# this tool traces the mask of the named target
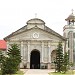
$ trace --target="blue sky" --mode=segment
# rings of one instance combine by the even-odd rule
[[[35,18],[35,13],[37,13],[37,18],[39,18],[43,20],[44,20],[44,22],[46,23],[46,27],[47,26],[60,34],[63,35],[63,27],[68,23],[65,21],[65,17],[66,18],[73,12],[71,11],[72,9],[75,10],[75,5],[75,0],[0,0],[0,39],[2,39],[11,33],[26,25],[26,22],[30,19]],[[74,10],[74,15],[75,13],[75,12]]]

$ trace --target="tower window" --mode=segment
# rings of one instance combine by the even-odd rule
[[[75,33],[73,33],[73,38],[75,38]]]

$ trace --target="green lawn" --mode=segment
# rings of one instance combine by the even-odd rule
[[[15,74],[11,74],[14,75],[23,75],[25,74],[21,71],[17,71],[17,73]]]
[[[12,74],[13,75],[23,75],[25,74],[21,71],[17,71],[17,73],[16,74]],[[0,75],[1,75],[1,71],[0,70]],[[10,74],[6,74],[6,75],[10,75]]]
[[[51,74],[54,75],[71,75],[75,74],[75,71],[69,71],[64,74],[65,73],[56,73],[54,72],[48,74],[51,75]]]

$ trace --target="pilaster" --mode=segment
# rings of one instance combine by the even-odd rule
[[[73,61],[73,32],[71,32],[70,35],[69,42],[70,54],[70,59],[69,59],[72,63]]]
[[[21,58],[23,61],[23,41],[21,41]]]
[[[30,62],[30,42],[28,40],[28,62]]]
[[[44,42],[42,40],[42,53],[41,51],[42,57],[41,56],[42,59],[41,59],[43,63],[43,57],[44,47]]]
[[[50,46],[50,42],[48,42],[48,62],[51,63],[51,53]]]

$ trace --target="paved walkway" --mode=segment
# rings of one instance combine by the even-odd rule
[[[54,70],[50,69],[52,70],[42,69],[23,69],[22,72],[23,70],[25,74],[23,75],[50,75],[47,73],[51,72],[54,72]]]

